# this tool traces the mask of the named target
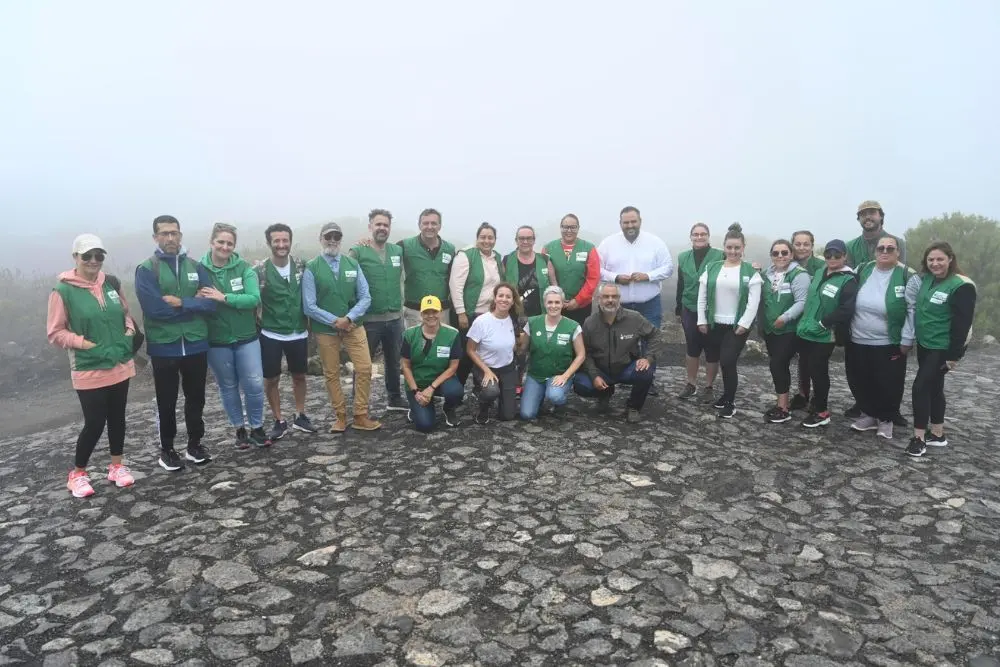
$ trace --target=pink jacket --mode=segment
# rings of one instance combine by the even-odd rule
[[[65,305],[59,293],[53,290],[50,294],[48,302],[47,329],[47,336],[49,343],[67,350],[82,349],[85,338],[68,329],[68,318]],[[115,385],[136,375],[134,362],[131,360],[126,363],[120,364],[110,369],[79,371],[71,371],[72,386],[77,390],[87,390]],[[105,274],[100,271],[95,282],[87,281],[78,275],[74,268],[59,275],[59,281],[70,285],[89,289],[102,306],[104,305],[103,285],[105,281]],[[122,294],[121,303],[125,311],[126,333],[133,334],[136,329],[135,323],[130,316],[127,301]]]

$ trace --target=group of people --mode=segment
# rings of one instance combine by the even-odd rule
[[[884,230],[885,211],[877,201],[865,200],[856,211],[863,233],[848,243],[835,238],[825,244],[822,260],[813,254],[814,235],[804,230],[770,244],[770,265],[766,267],[744,260],[745,238],[738,223],[729,226],[721,251],[710,246],[708,227],[700,222],[690,229],[691,249],[680,254],[676,311],[685,333],[687,382],[679,397],[686,400],[698,397],[697,378],[700,360],[704,356],[706,385],[700,397],[713,402],[720,418],[733,418],[738,384],[737,362],[755,323],[767,348],[776,404],[763,413],[766,423],[790,422],[792,410],[807,410],[801,426],[814,429],[831,423],[829,361],[836,346],[844,346],[847,381],[856,403],[846,411],[854,431],[875,431],[880,439],[893,439],[894,426],[908,423],[900,414],[908,357],[916,346],[918,370],[912,386],[913,433],[905,453],[920,458],[929,446],[946,447],[944,379],[965,353],[974,315],[976,292],[974,283],[961,272],[955,253],[946,241],[936,241],[925,249],[917,271],[907,267],[904,240]],[[791,397],[791,361],[799,356],[799,391]],[[717,397],[712,387],[721,367],[724,391]]]
[[[133,322],[119,280],[101,271],[108,251],[99,237],[83,233],[72,245],[75,268],[61,274],[49,300],[48,338],[69,351],[73,384],[85,414],[67,487],[76,498],[95,493],[86,466],[106,427],[111,451],[107,480],[122,488],[135,483],[123,457],[128,389],[143,336],[152,367],[158,415],[161,467],[169,471],[210,461],[203,419],[207,374],[211,368],[238,449],[270,446],[291,428],[312,434],[318,430],[304,411],[310,334],[315,341],[334,418],[330,433],[382,428],[369,412],[373,356],[382,348],[387,409],[404,411],[418,432],[436,428],[435,397],[443,400],[443,424],[457,427],[469,374],[473,376],[476,422],[538,418],[546,402],[558,414],[571,392],[597,399],[600,412],[607,412],[617,384],[632,387],[621,416],[636,423],[648,395],[655,393],[654,374],[662,339],[661,285],[675,270],[667,244],[642,228],[641,212],[629,205],[620,211],[620,232],[595,245],[579,238],[580,220],[570,213],[560,221],[560,236],[536,251],[535,229],[526,225],[515,230],[516,251],[503,258],[495,250],[497,229],[485,222],[477,230],[475,245],[461,250],[441,237],[442,215],[432,208],[419,213],[417,235],[391,243],[392,213],[379,208],[369,212],[369,235],[343,252],[343,231],[336,222],[321,226],[318,255],[309,261],[291,256],[293,230],[285,224],[272,224],[264,233],[271,256],[253,264],[236,253],[237,229],[229,224],[214,224],[206,253],[199,262],[187,255],[179,220],[166,214],[153,220],[154,254],[136,268],[135,286],[144,332]],[[915,435],[908,452],[943,443],[944,375],[963,353],[976,293],[946,243],[928,248],[919,276],[903,266],[903,240],[883,233],[880,205],[859,208],[864,234],[850,243],[829,241],[822,261],[812,255],[813,235],[805,231],[771,245],[772,264],[766,270],[744,261],[745,238],[737,224],[726,233],[723,252],[711,247],[706,224],[691,228],[692,248],[679,256],[677,307],[687,341],[687,383],[680,398],[696,397],[699,357],[705,353],[707,384],[702,393],[726,419],[736,414],[737,362],[755,320],[770,352],[778,403],[764,415],[769,422],[789,421],[791,410],[809,406],[805,427],[828,424],[829,358],[835,343],[848,340],[848,375],[861,411],[852,427],[889,437],[901,398],[906,356],[915,340],[921,369],[913,390]],[[292,379],[295,412],[285,417],[279,391],[283,360]],[[353,362],[353,409],[349,420],[341,375],[341,352]],[[176,448],[178,393],[183,390],[187,442],[182,457]],[[797,352],[800,358],[800,392],[790,400],[790,362]],[[711,387],[721,365],[724,391],[717,397]],[[265,396],[274,424],[265,430]]]

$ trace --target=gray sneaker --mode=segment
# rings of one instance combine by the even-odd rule
[[[682,391],[678,395],[678,399],[688,399],[696,396],[697,392],[697,388],[694,384],[687,383]]]
[[[317,429],[312,425],[310,419],[303,413],[299,413],[292,423],[292,427],[300,431],[308,433],[316,433]]]
[[[893,432],[894,422],[891,420],[879,422],[877,429],[877,436],[890,441],[893,437]]]
[[[387,401],[387,411],[408,411],[410,408],[407,400],[400,396],[396,396],[394,397],[389,397]]]
[[[879,421],[875,418],[862,414],[860,418],[856,419],[850,426],[850,429],[861,432],[879,429]]]

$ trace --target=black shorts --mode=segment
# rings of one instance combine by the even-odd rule
[[[287,362],[288,369],[291,374],[306,374],[308,367],[308,338],[289,341],[281,341],[270,338],[263,333],[259,338],[262,361],[263,378],[270,379],[280,376],[282,356],[283,354]]]

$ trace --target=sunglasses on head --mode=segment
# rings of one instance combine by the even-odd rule
[[[340,232],[332,231],[325,234],[323,238],[328,241],[340,241],[344,235]]]
[[[88,251],[88,252],[81,254],[80,257],[83,261],[88,262],[94,260],[101,262],[105,261],[106,253],[99,251]]]
[[[843,257],[846,254],[837,250],[828,250],[824,252],[824,259],[838,259]]]
[[[771,257],[782,257],[790,255],[790,251],[786,250],[771,250]]]
[[[877,253],[883,254],[887,254],[892,253],[897,251],[897,248],[894,246],[890,246],[880,245],[876,247]]]

